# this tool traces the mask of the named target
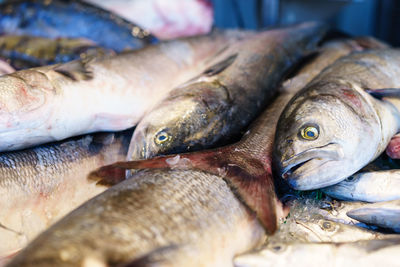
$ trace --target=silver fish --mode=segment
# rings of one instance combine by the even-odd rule
[[[300,190],[310,190],[329,186],[338,183],[356,172],[380,155],[384,151],[392,136],[400,130],[400,114],[396,106],[400,107],[398,99],[380,100],[372,96],[365,89],[374,89],[378,95],[381,88],[394,88],[400,84],[400,51],[393,49],[381,49],[355,53],[340,59],[322,72],[294,97],[286,107],[280,118],[277,129],[275,142],[274,159],[280,176],[287,181],[292,188]]]
[[[198,150],[231,143],[238,135],[265,107],[266,103],[270,102],[277,91],[279,83],[286,72],[303,57],[313,51],[325,32],[325,27],[319,24],[311,23],[306,23],[296,26],[280,29],[264,31],[233,45],[221,53],[205,71],[197,77],[171,91],[168,96],[140,121],[134,133],[129,150],[127,160],[133,160],[150,158],[159,155],[172,154]]]
[[[327,267],[360,266],[369,266],[373,267],[378,266],[398,266],[397,256],[400,252],[400,238],[391,238],[388,239],[361,241],[346,243],[285,243],[269,244],[266,247],[251,254],[246,254],[235,258],[234,262],[236,267],[285,267],[289,266],[304,267],[318,267],[322,266]]]
[[[98,131],[117,131],[132,127],[158,102],[172,89],[195,75],[205,68],[209,57],[228,45],[232,41],[245,37],[246,33],[225,32],[219,33],[165,42],[136,51],[123,53],[115,56],[75,61],[63,64],[47,66],[24,70],[0,77],[0,151],[19,149],[47,142],[58,140],[77,135]]]
[[[218,176],[205,172],[193,170],[144,170],[136,173],[134,177],[124,181],[87,202],[43,233],[13,259],[7,266],[115,266],[120,264],[170,266],[231,266],[233,256],[260,245],[264,240],[264,230],[254,214],[235,197],[227,183]]]
[[[66,214],[90,198],[104,191],[107,187],[99,185],[85,178],[90,171],[104,165],[125,159],[132,130],[121,134],[99,134],[53,144],[45,145],[22,151],[2,153],[0,155],[0,233],[0,258],[7,256],[22,248],[42,231]]]
[[[400,233],[400,200],[395,200],[391,201],[383,202],[371,204],[366,205],[361,208],[352,210],[346,213],[348,216],[359,221],[369,224],[384,228],[390,229],[396,232]]]
[[[381,170],[383,171],[362,172],[352,175],[341,182],[335,185],[321,189],[322,191],[328,195],[338,199],[347,200],[372,202],[389,201],[391,200],[400,199],[400,175],[399,170]]]

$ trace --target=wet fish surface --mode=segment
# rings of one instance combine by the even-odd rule
[[[61,38],[53,39],[41,37],[10,35],[6,35],[4,36],[0,36],[0,57],[6,60],[16,69],[18,70],[42,66],[59,63],[63,63],[77,59],[110,54],[115,54],[112,50],[103,48],[96,46],[94,42],[80,38]]]
[[[316,50],[316,45],[325,32],[325,26],[314,23],[305,23],[296,26],[262,32],[231,46],[217,56],[210,67],[197,77],[175,89],[149,113],[139,123],[133,136],[128,154],[128,160],[145,159],[160,155],[180,153],[218,146],[225,145],[237,139],[240,133],[262,110],[268,102],[272,100],[278,89],[278,84],[291,67],[303,57]]]
[[[125,159],[132,131],[127,131],[120,133],[114,133],[90,135],[74,139],[15,152],[0,153],[0,209],[0,259],[23,247],[38,234],[66,214],[90,198],[104,191],[107,187],[98,185],[86,179],[87,174],[98,167]]]
[[[56,264],[64,262],[66,266],[84,261],[105,264],[117,264],[115,258],[129,250],[129,261],[148,260],[154,258],[164,260],[173,259],[176,265],[187,265],[185,247],[192,251],[193,265],[212,265],[218,260],[230,266],[232,255],[238,254],[241,249],[236,248],[229,255],[229,259],[225,261],[225,253],[219,252],[224,248],[232,249],[240,241],[247,251],[262,239],[264,232],[260,226],[265,226],[268,233],[272,233],[276,230],[278,219],[284,212],[276,198],[272,181],[272,171],[270,167],[273,135],[279,114],[292,95],[286,94],[279,97],[253,125],[242,141],[238,144],[220,149],[190,154],[184,154],[149,160],[123,166],[119,164],[96,171],[92,176],[108,179],[112,176],[124,180],[126,168],[154,168],[150,170],[136,172],[132,178],[124,181],[85,204],[42,235],[39,239],[17,258],[13,264],[32,264],[39,258],[38,264]],[[248,209],[243,206],[243,202],[258,212],[259,223],[251,223],[249,232]],[[220,191],[216,187],[223,188],[223,201],[229,209],[205,210],[210,205],[215,208],[215,201],[220,201]],[[244,223],[238,229],[231,219],[231,213],[244,219]],[[204,226],[209,225],[220,226],[224,221],[227,225],[215,232]],[[143,249],[141,253],[131,251],[130,246],[139,246]],[[201,210],[205,212],[199,218],[193,215],[193,210]],[[229,242],[225,240],[222,247],[221,237],[225,236],[225,231],[229,232]],[[218,255],[211,259],[208,255],[210,248]],[[190,219],[184,219],[186,212],[182,215],[182,210],[191,213]],[[180,210],[177,214],[168,210],[166,206]],[[225,217],[220,221],[213,221],[216,215]],[[197,247],[192,247],[191,241],[196,239]],[[207,241],[210,233],[214,235],[212,241]],[[105,233],[113,235],[110,239],[105,238]],[[134,237],[135,242],[123,241]],[[242,211],[238,212],[233,211],[239,206]],[[84,237],[79,234],[84,227]],[[56,233],[63,233],[59,240]],[[64,256],[64,261],[60,261],[60,255]],[[184,241],[173,242],[176,238]],[[199,247],[207,243],[207,248]],[[237,234],[245,237],[238,239]],[[114,246],[111,240],[117,240]],[[239,203],[236,196],[241,196]],[[118,264],[125,260],[118,259]],[[260,202],[251,201],[258,198]],[[182,189],[191,186],[190,190]],[[181,200],[176,203],[177,196]],[[252,234],[246,236],[245,231]],[[94,246],[86,246],[94,242]],[[121,249],[127,244],[127,249]],[[196,170],[190,169],[194,165]],[[122,201],[127,205],[120,205]]]
[[[329,187],[323,188],[323,192],[337,199],[357,201],[374,202],[388,201],[398,199],[400,199],[400,171],[397,169],[393,170],[386,170],[367,172],[360,172],[349,177],[339,183]]]
[[[115,14],[93,5],[82,1],[60,0],[35,0],[31,1],[23,0],[6,2],[0,5],[0,34],[6,34],[29,35],[53,38],[63,37],[78,38],[86,38],[93,41],[103,47],[120,52],[125,49],[136,49],[141,48],[148,44],[156,42],[156,38],[149,33],[138,26],[122,18]]]
[[[197,74],[200,70],[205,68],[207,59],[223,48],[239,38],[245,38],[246,33],[241,32],[216,32],[212,34],[165,42],[138,50],[109,57],[93,58],[24,70],[0,77],[0,116],[0,151],[19,149],[43,143],[64,139],[68,137],[99,131],[117,131],[126,129],[135,125],[141,118],[148,111],[172,89]]]
[[[235,267],[260,267],[275,266],[273,267],[286,266],[313,267],[324,266],[331,267],[338,266],[376,266],[380,265],[389,266],[398,266],[398,262],[394,256],[400,252],[400,238],[389,238],[391,239],[372,240],[344,243],[297,243],[299,242],[271,244],[253,254],[246,254],[239,257],[235,258]]]
[[[399,83],[399,67],[400,51],[393,49],[381,49],[355,53],[340,59],[321,73],[293,98],[281,115],[277,129],[274,153],[274,161],[278,167],[281,177],[288,182],[291,187],[300,190],[310,190],[324,187],[338,183],[356,172],[379,156],[385,149],[393,135],[399,131],[399,121],[398,99],[379,99],[372,96],[366,91],[371,89],[379,93],[380,88],[395,88]]]
[[[190,266],[226,266],[232,264],[233,256],[259,245],[264,239],[264,232],[255,215],[246,208],[235,196],[225,181],[216,175],[194,170],[147,170],[138,172],[132,179],[126,180],[87,202],[42,234],[12,260],[7,266],[86,266],[91,263],[100,266],[116,266],[120,264],[134,264],[140,262],[140,266],[155,264],[159,266],[186,266],[190,262]]]
[[[377,203],[369,204],[357,209],[352,210],[347,212],[347,215],[352,218],[362,222],[391,230],[395,232],[400,233],[400,200],[394,200],[390,201],[382,202]]]

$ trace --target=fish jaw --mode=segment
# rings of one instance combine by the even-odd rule
[[[295,155],[282,162],[280,168],[280,175],[293,189],[300,190],[311,190],[327,186],[330,184],[334,184],[345,178],[337,175],[338,170],[350,169],[346,171],[352,173],[353,171],[350,166],[343,166],[342,162],[344,158],[343,148],[338,144],[332,143],[321,147],[313,148]],[[320,175],[322,171],[324,175]]]

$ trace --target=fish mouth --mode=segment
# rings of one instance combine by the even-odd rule
[[[329,143],[323,146],[312,148],[297,154],[282,162],[281,166],[281,170],[280,174],[283,179],[289,181],[301,178],[302,174],[306,173],[319,168],[323,165],[330,161],[338,161],[344,157],[343,151],[340,145],[336,143]]]
[[[129,161],[136,160],[140,160],[147,159],[151,156],[149,152],[150,151],[148,142],[146,142],[146,141],[143,134],[141,133],[134,133],[134,134],[130,142],[130,143],[127,155],[127,160]]]

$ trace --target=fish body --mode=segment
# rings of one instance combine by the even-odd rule
[[[313,51],[325,31],[323,26],[315,23],[305,23],[297,26],[261,32],[249,38],[234,44],[219,54],[207,69],[195,78],[171,91],[168,96],[141,120],[135,131],[128,154],[128,160],[146,159],[159,155],[173,154],[197,150],[232,143],[240,133],[262,110],[265,106],[274,96],[279,88],[278,84],[291,67],[303,57]]]
[[[148,44],[156,42],[156,39],[147,32],[136,25],[122,18],[117,15],[93,5],[81,1],[55,0],[50,1],[40,0],[30,1],[23,0],[6,2],[0,5],[0,34],[6,34],[29,35],[53,38],[63,37],[76,38],[86,38],[93,41],[100,46],[120,52],[125,49],[136,49],[141,48]]]
[[[233,41],[246,35],[222,32],[209,35],[164,42],[157,45],[152,45],[140,50],[124,53],[114,56],[79,60],[66,63],[23,70],[0,77],[0,86],[1,90],[0,99],[0,151],[19,149],[47,142],[64,139],[68,137],[99,131],[115,131],[127,129],[135,125],[143,116],[147,112],[173,88],[198,73],[206,64],[206,59]]]
[[[328,194],[328,195],[338,199],[356,201],[375,202],[388,201],[398,199],[400,199],[400,177],[399,170],[380,170],[382,171],[363,172],[357,173],[349,177],[337,184],[322,189],[324,193]]]
[[[357,209],[352,210],[347,212],[347,215],[352,218],[364,223],[384,228],[389,229],[395,232],[400,233],[400,200],[393,200],[391,201],[381,202],[377,203],[369,204]]]
[[[251,254],[247,254],[237,257],[234,262],[236,267],[266,267],[271,266],[278,267],[282,266],[315,267],[323,266],[330,267],[355,266],[398,266],[398,262],[396,256],[400,251],[400,238],[389,238],[387,239],[361,241],[345,243],[304,243],[300,242],[269,244],[264,248]]]
[[[136,173],[134,177],[115,186],[89,201],[50,228],[16,256],[7,266],[85,266],[90,263],[95,263],[99,266],[111,266],[132,264],[141,262],[140,266],[155,264],[159,266],[196,266],[231,266],[233,256],[237,253],[243,252],[260,244],[264,239],[264,232],[255,215],[246,208],[235,196],[227,184],[218,176],[200,171],[190,170],[146,170]]]
[[[59,63],[63,63],[77,59],[96,56],[99,56],[113,53],[113,51],[96,46],[94,42],[80,38],[61,38],[53,39],[41,37],[29,36],[5,35],[0,37],[0,57],[5,59],[17,70],[53,64]]]
[[[86,179],[87,173],[103,165],[115,162],[125,158],[132,131],[115,134],[107,134],[108,142],[99,142],[100,134],[82,137],[57,143],[40,146],[30,149],[14,152],[0,153],[0,241],[0,258],[4,257],[23,247],[38,234],[66,214],[90,198],[104,191],[107,187],[98,185]]]
[[[91,178],[103,178],[102,183],[110,182],[109,178],[119,178],[120,183],[84,204],[40,236],[9,265],[16,266],[31,265],[36,262],[40,265],[75,265],[83,261],[110,265],[125,262],[148,263],[144,260],[161,259],[160,265],[168,265],[170,260],[175,265],[209,266],[232,265],[232,256],[256,246],[264,240],[265,231],[271,234],[276,231],[278,220],[285,213],[274,192],[271,164],[272,141],[279,114],[293,94],[282,94],[274,102],[253,124],[240,143],[223,148],[189,154],[183,154],[129,163],[121,163],[101,168],[90,175]],[[133,177],[125,181],[125,169],[148,168],[133,173]]]
[[[365,89],[372,88],[394,88],[400,83],[400,51],[393,49],[381,49],[356,53],[343,57],[322,72],[294,97],[285,109],[280,118],[275,139],[274,160],[281,176],[292,188],[300,190],[308,190],[320,188],[335,184],[345,179],[378,157],[385,149],[390,140],[399,130],[400,118],[397,100],[380,100],[371,96]]]

